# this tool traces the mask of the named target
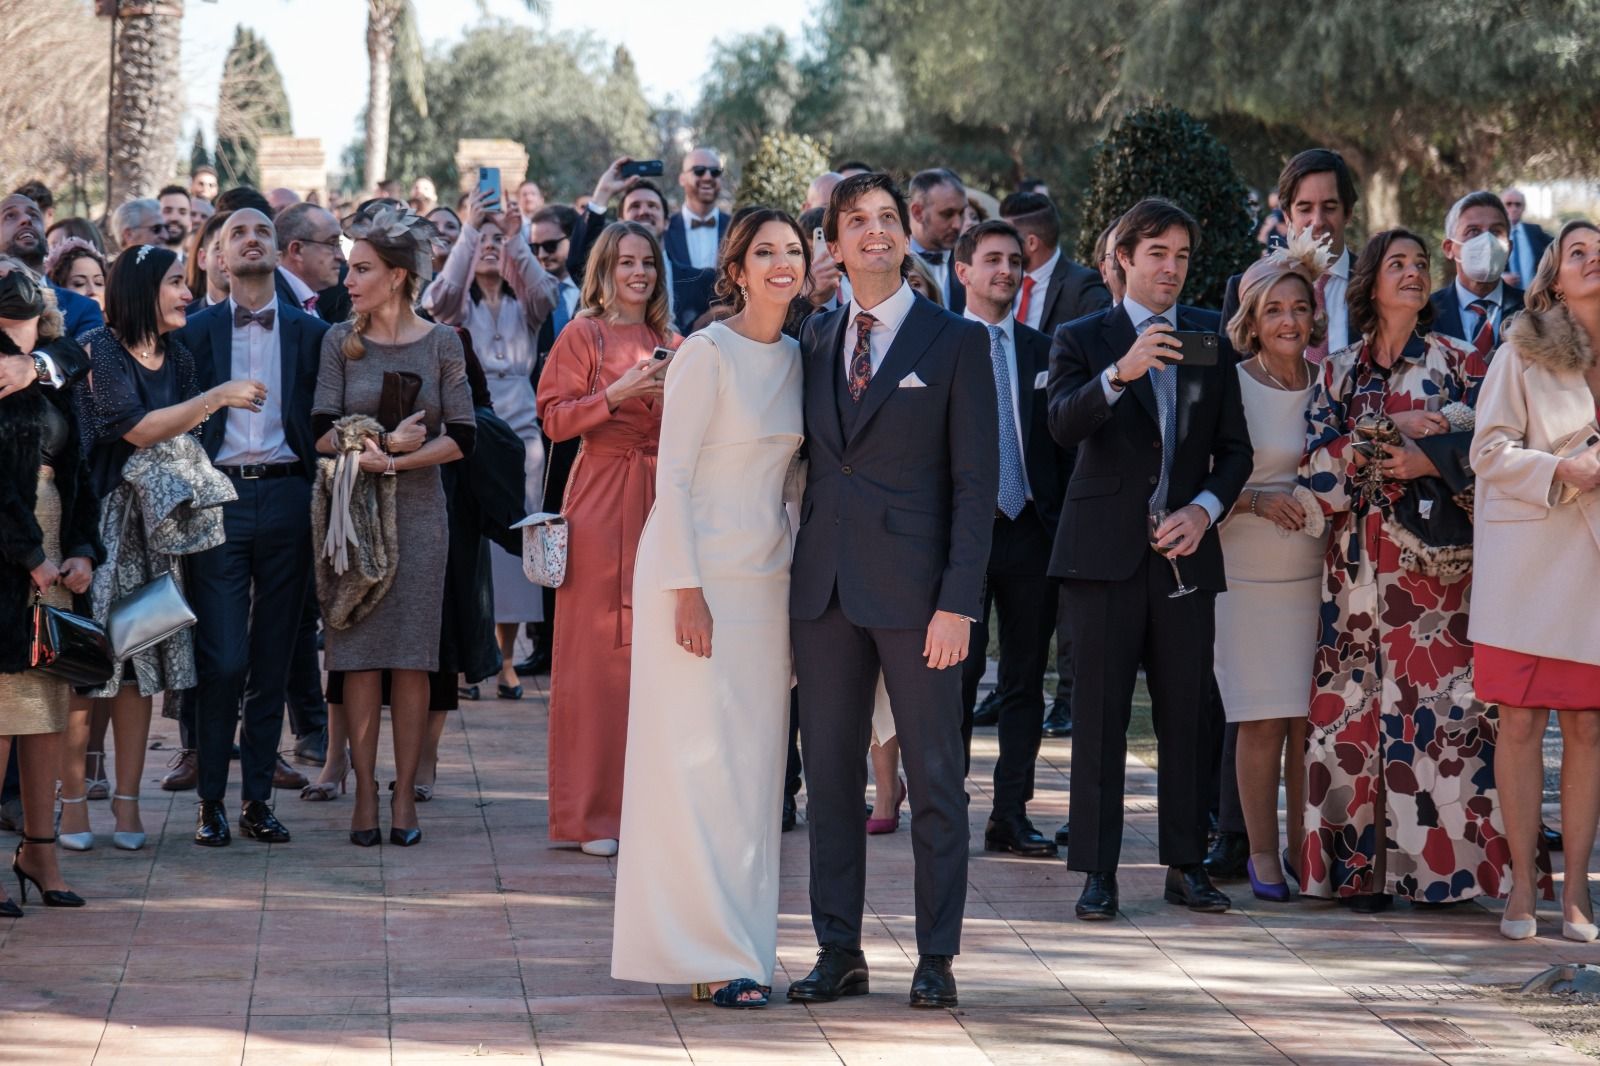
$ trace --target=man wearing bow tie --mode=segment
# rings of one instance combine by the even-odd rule
[[[258,388],[255,408],[218,411],[202,424],[200,441],[218,469],[231,478],[239,498],[223,507],[226,543],[191,558],[189,593],[198,621],[195,644],[199,682],[195,697],[199,809],[194,842],[207,846],[226,846],[231,836],[224,806],[232,742],[242,706],[245,724],[240,732],[241,834],[268,843],[288,842],[289,834],[268,806],[284,711],[286,679],[311,571],[310,494],[316,459],[309,412],[327,323],[279,299],[274,286],[278,257],[274,224],[257,209],[236,210],[224,227],[221,252],[231,280],[231,298],[193,315],[179,335],[191,351],[204,388],[225,380],[248,380]]]
[[[954,172],[942,167],[919,172],[911,179],[909,201],[911,238],[909,251],[922,259],[933,273],[947,309],[958,315],[965,310],[965,292],[953,268],[953,251],[960,235],[967,199],[964,184]]]
[[[697,270],[716,268],[721,243],[731,223],[731,216],[716,207],[722,188],[723,163],[715,151],[707,148],[697,148],[685,156],[680,172],[679,182],[684,194],[681,210],[670,218],[664,237],[664,251],[674,263]]]

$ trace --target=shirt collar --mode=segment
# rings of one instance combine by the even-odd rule
[[[1338,257],[1329,267],[1326,273],[1342,280],[1348,281],[1353,253],[1350,249],[1346,248],[1345,252]]]
[[[1130,295],[1125,294],[1122,302],[1122,306],[1137,332],[1141,323],[1156,313],[1140,304]],[[1159,316],[1175,329],[1178,327],[1177,318],[1177,305],[1175,304]]]
[[[1055,269],[1061,257],[1059,246],[1049,259],[1036,270],[1028,272],[1027,276],[1033,278],[1036,285],[1043,285],[1047,284]]]
[[[681,208],[681,212],[685,220],[686,225],[690,222],[697,220],[703,222],[717,219],[717,209],[714,205],[708,213],[704,215],[700,215],[691,210],[686,202]]]
[[[1463,310],[1469,309],[1471,304],[1480,300],[1485,300],[1499,307],[1504,304],[1504,283],[1497,283],[1495,287],[1488,295],[1480,297],[1463,286],[1458,275],[1454,283],[1455,292],[1460,306]]]
[[[901,287],[888,298],[871,309],[862,308],[857,299],[853,295],[849,309],[849,321],[853,323],[864,310],[869,311],[880,325],[892,332],[897,332],[905,318],[911,309],[917,297],[907,282],[903,281]]]
[[[274,293],[259,311],[272,310],[277,316],[278,300],[276,294]],[[234,309],[240,305],[237,302],[230,294],[226,301],[229,307],[230,319]]]
[[[976,315],[969,306],[963,313],[964,318],[982,325],[987,329],[993,326],[998,327],[1007,340],[1014,344],[1015,338],[1015,318],[1013,314],[1007,314],[1001,322],[992,324]]]
[[[286,279],[300,306],[304,306],[307,300],[316,295],[315,291],[310,288],[305,282],[292,272],[280,265],[278,269],[281,275]]]

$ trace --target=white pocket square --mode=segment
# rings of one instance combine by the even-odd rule
[[[918,388],[927,387],[925,382],[913,371],[900,380],[898,384],[898,388]]]
[[[1044,389],[1047,385],[1048,371],[1039,371],[1034,379],[1034,389]]]

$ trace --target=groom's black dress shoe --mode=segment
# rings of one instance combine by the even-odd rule
[[[1246,877],[1246,862],[1249,856],[1248,836],[1244,833],[1221,831],[1217,835],[1204,861],[1204,868],[1210,877],[1219,880],[1237,880]]]
[[[1109,920],[1115,917],[1118,911],[1118,886],[1115,872],[1089,872],[1086,877],[1085,886],[1075,907],[1076,916],[1082,920]]]
[[[943,955],[921,955],[913,977],[908,1004],[914,1008],[953,1008],[958,1005],[957,990],[952,968],[952,957]]]
[[[997,698],[999,689],[991,691],[977,706],[974,711],[973,722],[973,727],[989,727],[998,725],[1001,706],[1000,700]]]
[[[1166,877],[1164,897],[1167,902],[1185,906],[1193,911],[1207,913],[1219,913],[1227,911],[1231,904],[1229,898],[1212,884],[1210,878],[1202,864],[1196,863],[1185,867],[1169,867]]]
[[[998,819],[991,818],[987,824],[984,837],[984,850],[990,852],[1005,852],[1028,857],[1057,857],[1058,851],[1057,846],[1038,831],[1024,815],[1014,818]]]
[[[818,952],[816,965],[806,977],[790,985],[787,994],[788,1000],[807,1002],[831,1002],[841,997],[867,995],[869,990],[869,976],[864,953],[834,945],[823,945]]]
[[[198,805],[194,842],[199,845],[211,847],[227,846],[232,840],[224,805],[221,801],[213,801],[201,800]]]

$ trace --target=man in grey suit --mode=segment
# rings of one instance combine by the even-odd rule
[[[999,488],[998,413],[987,331],[916,296],[902,278],[910,226],[906,201],[888,175],[863,173],[835,188],[823,224],[831,256],[842,264],[854,287],[849,306],[810,317],[801,332],[809,474],[792,568],[791,615],[808,795],[812,917],[820,949],[814,970],[789,988],[789,999],[821,1003],[868,992],[868,971],[860,943],[865,884],[865,832],[861,804],[875,685],[881,670],[891,699],[911,798],[918,962],[909,997],[912,1007],[952,1007],[958,1003],[951,958],[959,953],[968,853],[960,664],[968,654],[971,622],[979,615]]]

